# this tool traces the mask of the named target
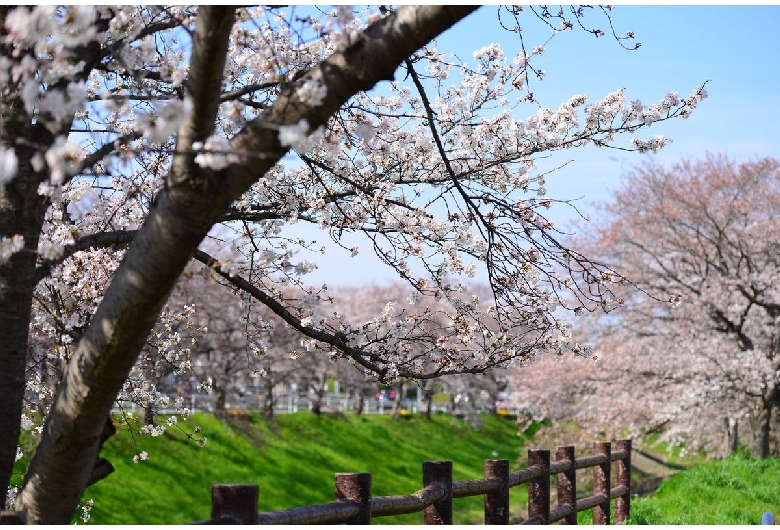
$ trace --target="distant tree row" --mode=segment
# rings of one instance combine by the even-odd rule
[[[576,331],[596,343],[598,362],[572,358],[558,364],[548,360],[515,372],[513,382],[520,405],[531,418],[576,419],[591,435],[594,431],[629,432],[635,435],[658,432],[663,440],[707,449],[713,454],[723,454],[725,430],[724,420],[737,421],[745,443],[759,456],[780,455],[780,193],[780,161],[770,157],[739,163],[722,154],[711,154],[698,160],[686,160],[667,166],[650,160],[627,174],[610,201],[599,205],[590,223],[583,224],[576,241],[588,254],[626,278],[619,309],[607,315],[582,315]]]

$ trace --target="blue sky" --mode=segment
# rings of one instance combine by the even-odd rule
[[[668,163],[687,157],[703,157],[707,151],[724,152],[739,160],[780,155],[780,34],[780,6],[616,6],[611,14],[617,34],[633,31],[642,46],[638,51],[626,51],[611,37],[601,15],[588,15],[586,19],[609,33],[599,39],[580,31],[561,33],[547,43],[545,54],[535,60],[534,67],[546,70],[546,79],[534,83],[533,92],[542,105],[556,108],[573,94],[585,94],[593,101],[624,86],[627,99],[639,99],[648,104],[656,101],[672,90],[685,97],[707,79],[709,96],[687,120],[675,120],[655,125],[638,136],[645,137],[660,134],[673,137],[673,143],[654,155],[657,160]],[[587,213],[592,202],[609,200],[609,190],[619,185],[621,173],[642,161],[644,155],[604,149],[588,148],[566,151],[544,163],[550,167],[571,161],[566,167],[551,174],[547,179],[548,196],[557,199],[581,199],[577,206]],[[485,6],[437,40],[439,52],[456,52],[463,60],[471,61],[473,50],[498,41],[509,55],[519,50],[517,37],[499,28],[496,16],[497,6]],[[335,248],[316,260],[320,268],[308,277],[314,283],[381,283],[393,277],[391,270],[369,258],[371,248],[365,248],[358,258],[350,259],[348,253]],[[549,34],[529,16],[524,24],[526,48],[545,43]],[[564,228],[576,214],[569,209],[553,210],[553,222]],[[527,115],[535,111],[528,106]]]

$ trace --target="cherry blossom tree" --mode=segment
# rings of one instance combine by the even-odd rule
[[[602,359],[597,370],[585,370],[570,363],[550,389],[536,394],[571,402],[559,411],[599,429],[630,429],[635,435],[661,430],[664,439],[705,448],[718,455],[723,448],[723,418],[746,418],[756,454],[765,458],[770,452],[770,434],[776,429],[780,366],[780,293],[778,289],[780,233],[776,220],[780,214],[780,161],[768,157],[740,164],[724,155],[709,155],[700,160],[685,160],[667,167],[651,160],[627,174],[612,201],[601,205],[592,225],[583,231],[583,249],[636,283],[642,289],[626,288],[622,308],[583,326],[597,342]],[[528,384],[533,377],[532,371],[517,374],[519,384]]]
[[[374,10],[196,7],[1,6],[0,13],[0,320],[2,327],[0,385],[5,393],[0,418],[0,491],[9,486],[26,402],[41,400],[44,424],[31,427],[41,435],[15,503],[35,523],[67,523],[92,476],[108,415],[118,395],[156,401],[152,384],[130,374],[160,374],[154,363],[185,373],[191,347],[177,344],[176,325],[188,326],[191,309],[164,308],[170,293],[190,262],[196,261],[306,337],[309,351],[344,359],[383,381],[482,372],[507,363],[582,349],[570,340],[569,325],[554,310],[563,300],[572,309],[610,304],[614,274],[558,242],[558,234],[543,212],[552,204],[533,162],[539,154],[591,144],[654,152],[669,140],[631,138],[640,128],[669,119],[687,117],[707,94],[702,86],[685,99],[671,93],[651,106],[628,100],[621,89],[596,102],[577,94],[555,110],[536,105],[529,85],[544,74],[532,65],[545,48],[526,46],[520,29],[526,18],[543,21],[555,36],[578,27],[597,36],[605,34],[582,19],[594,8],[499,10],[499,25],[518,38],[510,56],[495,43],[476,51],[470,63],[439,52],[431,41],[477,8],[429,6]],[[348,234],[360,234],[377,255],[417,292],[407,306],[390,306],[358,327],[330,310],[326,286],[307,284],[305,275],[317,265],[296,258],[298,251],[315,248],[286,229],[299,222],[329,229],[334,243],[359,251],[346,243]],[[44,355],[48,366],[60,365],[50,384],[26,376],[28,359]],[[491,286],[488,301],[468,292],[466,279],[481,271]],[[138,360],[156,322],[160,330],[158,354]],[[595,8],[609,28],[613,27],[606,8]],[[528,118],[519,116],[524,104],[535,106]],[[422,330],[438,334],[421,340]],[[410,341],[423,351],[403,348]]]
[[[264,321],[256,319],[252,311],[246,311],[240,297],[216,284],[215,279],[194,274],[182,282],[170,297],[171,302],[189,303],[194,306],[188,333],[183,338],[191,343],[189,356],[182,361],[189,364],[181,373],[191,372],[198,383],[194,390],[210,391],[213,397],[212,410],[217,417],[225,417],[228,395],[243,394],[247,392],[255,370],[259,370],[255,361],[255,353],[259,352],[265,342]]]
[[[262,358],[254,365],[263,387],[263,405],[262,410],[265,417],[270,418],[274,416],[274,409],[276,402],[275,390],[281,385],[285,385],[287,392],[293,392],[294,388],[301,389],[306,387],[309,382],[307,377],[316,374],[326,374],[330,364],[329,360],[306,350],[304,346],[308,338],[293,328],[273,314],[268,314],[265,318],[266,322],[270,324],[266,333],[267,341],[263,350],[256,353]]]

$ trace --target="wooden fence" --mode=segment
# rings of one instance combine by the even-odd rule
[[[470,480],[452,481],[452,461],[427,461],[422,464],[423,488],[409,495],[371,497],[371,473],[335,473],[335,502],[262,513],[257,513],[259,489],[257,485],[235,484],[212,484],[211,519],[191,524],[370,524],[373,517],[422,512],[424,524],[453,524],[452,498],[484,495],[484,524],[509,524],[510,510],[509,500],[510,488],[528,483],[528,518],[521,524],[548,524],[559,521],[565,524],[577,524],[577,512],[593,509],[593,524],[610,524],[610,503],[615,499],[615,523],[624,522],[630,514],[631,440],[617,441],[614,453],[610,442],[594,443],[594,455],[575,459],[575,447],[559,447],[552,463],[549,450],[529,450],[528,467],[510,474],[508,460],[485,460],[485,478]],[[576,471],[593,467],[593,495],[577,500]],[[551,474],[557,477],[557,506],[551,507]],[[612,462],[615,462],[615,486],[612,487]]]
[[[452,498],[484,495],[484,524],[509,524],[510,509],[509,500],[510,488],[528,483],[528,517],[522,524],[548,524],[560,521],[565,524],[577,524],[577,512],[593,509],[593,524],[610,524],[610,503],[615,499],[615,523],[622,523],[630,515],[631,440],[617,441],[614,453],[609,442],[594,443],[594,455],[575,459],[575,448],[571,446],[557,448],[555,461],[551,462],[549,450],[529,450],[528,467],[510,474],[508,460],[485,460],[483,479],[452,481],[452,461],[425,461],[422,465],[423,488],[409,495],[371,497],[371,473],[335,473],[335,502],[257,514],[259,491],[258,485],[234,484],[212,484],[211,519],[191,524],[370,524],[373,517],[422,512],[424,524],[453,524]],[[593,467],[593,495],[577,500],[576,471]],[[0,512],[0,524],[25,524],[25,512]],[[557,477],[557,507],[551,507],[551,474]],[[613,461],[615,465],[615,487],[611,486]]]

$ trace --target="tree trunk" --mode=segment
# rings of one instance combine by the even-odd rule
[[[52,145],[56,137],[69,134],[72,120],[62,120],[57,128],[49,129],[41,121],[41,116],[34,120],[25,110],[18,84],[7,80],[0,95],[0,145],[14,147],[18,162],[18,171],[13,179],[0,188],[0,238],[10,238],[16,235],[24,236],[24,251],[15,254],[4,263],[0,263],[0,343],[0,387],[3,393],[3,405],[0,409],[0,495],[5,495],[14,463],[20,428],[20,418],[25,388],[24,372],[28,345],[33,293],[37,283],[36,268],[38,243],[46,212],[50,204],[50,198],[39,193],[37,187],[49,177],[48,169],[38,173],[32,168],[31,161],[41,147]],[[75,72],[70,81],[86,80],[94,63],[100,58],[101,46],[97,41],[92,41],[73,50],[84,66]],[[0,6],[0,41],[7,37],[5,25],[7,15],[14,6]],[[0,48],[0,54],[4,60],[11,49],[3,44]],[[96,430],[101,430],[103,419],[97,420]],[[29,517],[28,522],[36,522],[35,517]],[[60,522],[68,523],[69,519]]]
[[[402,394],[401,389],[402,391],[402,384],[399,383],[395,390],[395,396],[392,409],[391,416],[394,420],[401,416],[400,415]]]
[[[273,386],[267,383],[266,384],[266,389],[264,393],[263,408],[262,415],[267,419],[273,419],[275,413],[274,409]]]
[[[770,453],[770,432],[772,411],[771,408],[771,402],[768,406],[765,401],[764,406],[761,410],[757,412],[753,418],[754,431],[753,438],[753,455],[759,458],[767,458]]]
[[[770,435],[769,421],[762,419],[760,427],[759,437],[758,444],[758,456],[763,459],[768,457],[770,453],[769,448],[769,433]]]
[[[780,410],[778,400],[776,397],[772,410],[770,429],[770,454],[775,457],[780,455]]]
[[[353,391],[355,394],[353,400],[353,412],[358,416],[362,415],[364,409],[365,403],[365,397],[364,392],[362,388],[359,388]]]
[[[153,426],[154,424],[155,413],[151,405],[142,406],[139,414],[141,422],[145,425],[149,425]]]
[[[432,410],[433,397],[434,393],[426,391],[424,393],[424,408],[425,412],[424,415],[427,420],[431,420]]]
[[[219,418],[224,418],[226,415],[226,388],[220,383],[214,381],[212,385],[212,391],[214,396],[213,403],[213,414]]]
[[[31,149],[16,148],[20,166],[17,176],[0,191],[0,237],[9,239],[16,235],[24,236],[24,249],[0,264],[0,367],[0,386],[3,404],[0,408],[0,494],[4,500],[13,470],[20,431],[20,420],[25,390],[25,375],[28,340],[33,294],[36,284],[35,275],[38,241],[48,203],[36,190],[42,178],[33,172],[28,163],[33,154]],[[0,119],[7,119],[4,108]]]
[[[317,391],[314,394],[314,399],[311,404],[311,410],[315,415],[315,416],[319,418],[322,412],[321,408],[322,404],[322,396],[321,392]]]
[[[0,267],[0,322],[2,326],[0,345],[0,386],[3,404],[0,408],[0,465],[0,494],[4,503],[14,466],[16,453],[20,432],[20,420],[25,390],[26,355],[34,281],[32,277],[35,269],[35,255],[29,252],[15,254],[10,260]],[[35,238],[31,245],[38,246]]]

